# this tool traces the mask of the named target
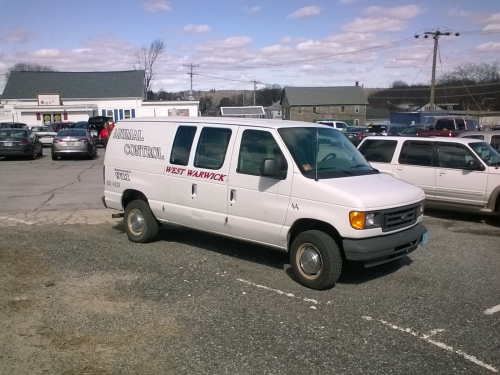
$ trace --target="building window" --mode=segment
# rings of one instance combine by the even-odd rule
[[[302,113],[302,108],[301,107],[297,107],[297,113],[300,114]]]
[[[317,114],[318,112],[317,111],[317,107],[313,107],[313,111],[312,109],[313,114]]]
[[[106,110],[106,117],[110,117],[113,118],[114,114],[113,115],[113,110]]]
[[[355,113],[359,113],[359,105],[356,105],[355,108]]]
[[[131,111],[129,110],[124,110],[124,117],[125,119],[130,118],[131,118]]]
[[[328,106],[326,108],[326,114],[331,114],[331,108],[332,107]]]
[[[359,119],[355,119],[355,126],[359,126]]]
[[[341,106],[341,113],[345,113],[345,106]]]

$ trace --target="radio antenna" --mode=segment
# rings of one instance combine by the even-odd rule
[[[317,183],[318,179],[318,163],[319,145],[319,129],[317,125],[316,130],[317,130],[316,135],[316,146],[315,165],[315,180]]]

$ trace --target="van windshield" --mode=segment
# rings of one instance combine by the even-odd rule
[[[475,142],[470,144],[470,146],[479,157],[489,166],[500,166],[500,153],[495,150],[491,145],[485,142]]]
[[[362,175],[379,173],[377,170],[373,169],[355,147],[342,133],[335,129],[307,127],[295,127],[293,128],[282,128],[278,129],[279,133],[303,175],[309,178],[316,178],[320,179],[355,176]]]

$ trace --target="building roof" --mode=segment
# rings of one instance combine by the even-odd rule
[[[110,98],[143,98],[145,89],[144,80],[144,70],[133,70],[131,71],[97,72],[22,72],[14,71],[10,73],[8,80],[2,95],[2,99],[37,99],[37,94],[60,94],[61,99],[87,99]]]
[[[220,108],[222,117],[223,116],[258,116],[266,114],[262,106],[248,106],[246,107],[222,107]]]
[[[366,105],[368,102],[363,90],[360,86],[339,86],[337,87],[285,87],[283,93],[283,97],[286,96],[290,106],[307,105]]]

